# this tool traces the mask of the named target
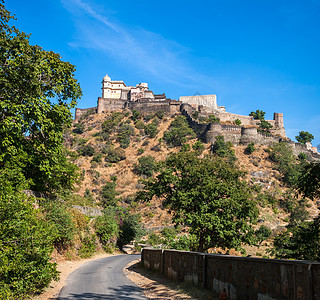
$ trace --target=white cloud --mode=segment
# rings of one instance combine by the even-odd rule
[[[190,85],[190,81],[196,77],[200,80],[208,81],[210,79],[196,73],[183,57],[189,55],[190,50],[183,46],[175,42],[171,41],[156,33],[148,31],[140,27],[129,27],[121,23],[117,20],[110,21],[106,16],[101,14],[94,7],[95,3],[82,0],[61,0],[63,5],[72,15],[78,33],[76,38],[69,45],[79,48],[90,48],[102,51],[120,61],[128,63],[132,66],[148,72],[161,80],[183,86]]]

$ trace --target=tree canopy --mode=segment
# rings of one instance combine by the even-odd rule
[[[314,137],[311,133],[303,131],[302,131],[298,133],[300,134],[299,135],[295,137],[298,142],[298,143],[305,144],[308,142],[311,142],[314,138]]]
[[[46,51],[36,45],[31,45],[29,41],[30,36],[9,24],[13,18],[3,5],[1,0],[0,5],[0,138],[0,178],[6,178],[16,182],[27,181],[30,188],[40,191],[56,191],[64,187],[71,188],[75,173],[75,167],[67,161],[63,145],[63,128],[71,125],[72,119],[70,109],[76,105],[76,101],[81,95],[81,90],[77,81],[74,77],[75,68],[72,64],[62,61],[60,55],[51,51]]]
[[[250,116],[254,116],[252,117],[256,120],[261,120],[259,121],[265,120],[265,112],[261,110],[256,110],[255,112],[253,111],[248,115]]]
[[[173,219],[176,223],[189,227],[189,232],[196,242],[192,250],[205,251],[211,247],[235,248],[240,249],[242,243],[251,243],[253,240],[253,230],[250,223],[256,219],[258,211],[256,205],[252,200],[250,191],[246,183],[240,179],[245,174],[233,165],[220,158],[214,159],[208,157],[200,158],[193,152],[182,152],[170,155],[164,164],[162,169],[156,177],[145,182],[145,189],[137,194],[137,198],[144,201],[149,201],[154,196],[164,198],[164,205],[172,211],[173,215]]]

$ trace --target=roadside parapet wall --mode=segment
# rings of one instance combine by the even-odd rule
[[[148,249],[147,248],[142,250],[142,263],[145,268],[154,270],[169,278],[180,281],[189,282],[199,287],[203,287],[213,292],[214,296],[224,299],[232,300],[243,299],[273,300],[277,299],[288,300],[304,300],[311,299],[320,300],[320,263],[305,261],[284,260],[238,257],[234,256],[210,254],[172,250]]]

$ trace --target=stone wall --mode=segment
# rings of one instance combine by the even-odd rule
[[[215,298],[232,300],[243,299],[274,300],[276,299],[291,300],[305,300],[309,299],[320,300],[320,263],[305,261],[281,260],[237,257],[233,256],[208,254],[201,253],[170,250],[143,249],[142,254],[142,263],[145,268],[154,270],[169,278],[180,281],[189,282],[197,286],[205,288],[213,292]]]
[[[97,111],[97,107],[93,107],[85,109],[76,108],[75,113],[75,121],[78,121],[82,115],[86,114],[89,111],[93,110]]]
[[[184,103],[197,107],[200,105],[200,106],[204,106],[209,108],[213,110],[217,110],[218,108],[217,104],[216,95],[212,94],[213,95],[205,95],[187,96],[183,96],[179,98],[180,103]]]
[[[199,123],[198,120],[194,119],[193,114],[195,110],[191,105],[187,104],[181,104],[181,113],[185,115],[190,125],[196,132],[201,139],[207,143],[214,143],[216,136],[224,136],[225,142],[230,142],[235,145],[242,144],[247,144],[253,142],[256,144],[266,145],[270,145],[273,143],[281,141],[282,139],[279,135],[267,134],[261,133],[257,131],[257,127],[246,127],[234,125],[229,125],[218,123],[211,123],[207,124]],[[250,120],[254,123],[249,125],[253,126],[255,125],[253,118],[249,116],[250,117],[243,116],[246,120]],[[239,116],[238,114],[233,116]]]

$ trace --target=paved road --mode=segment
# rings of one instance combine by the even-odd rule
[[[67,279],[66,284],[61,291],[58,298],[59,300],[82,299],[121,299],[125,300],[134,299],[141,299],[145,300],[147,299],[140,288],[130,281],[123,272],[123,268],[130,262],[140,258],[140,255],[118,255],[116,256],[112,256],[86,263],[69,275]]]

